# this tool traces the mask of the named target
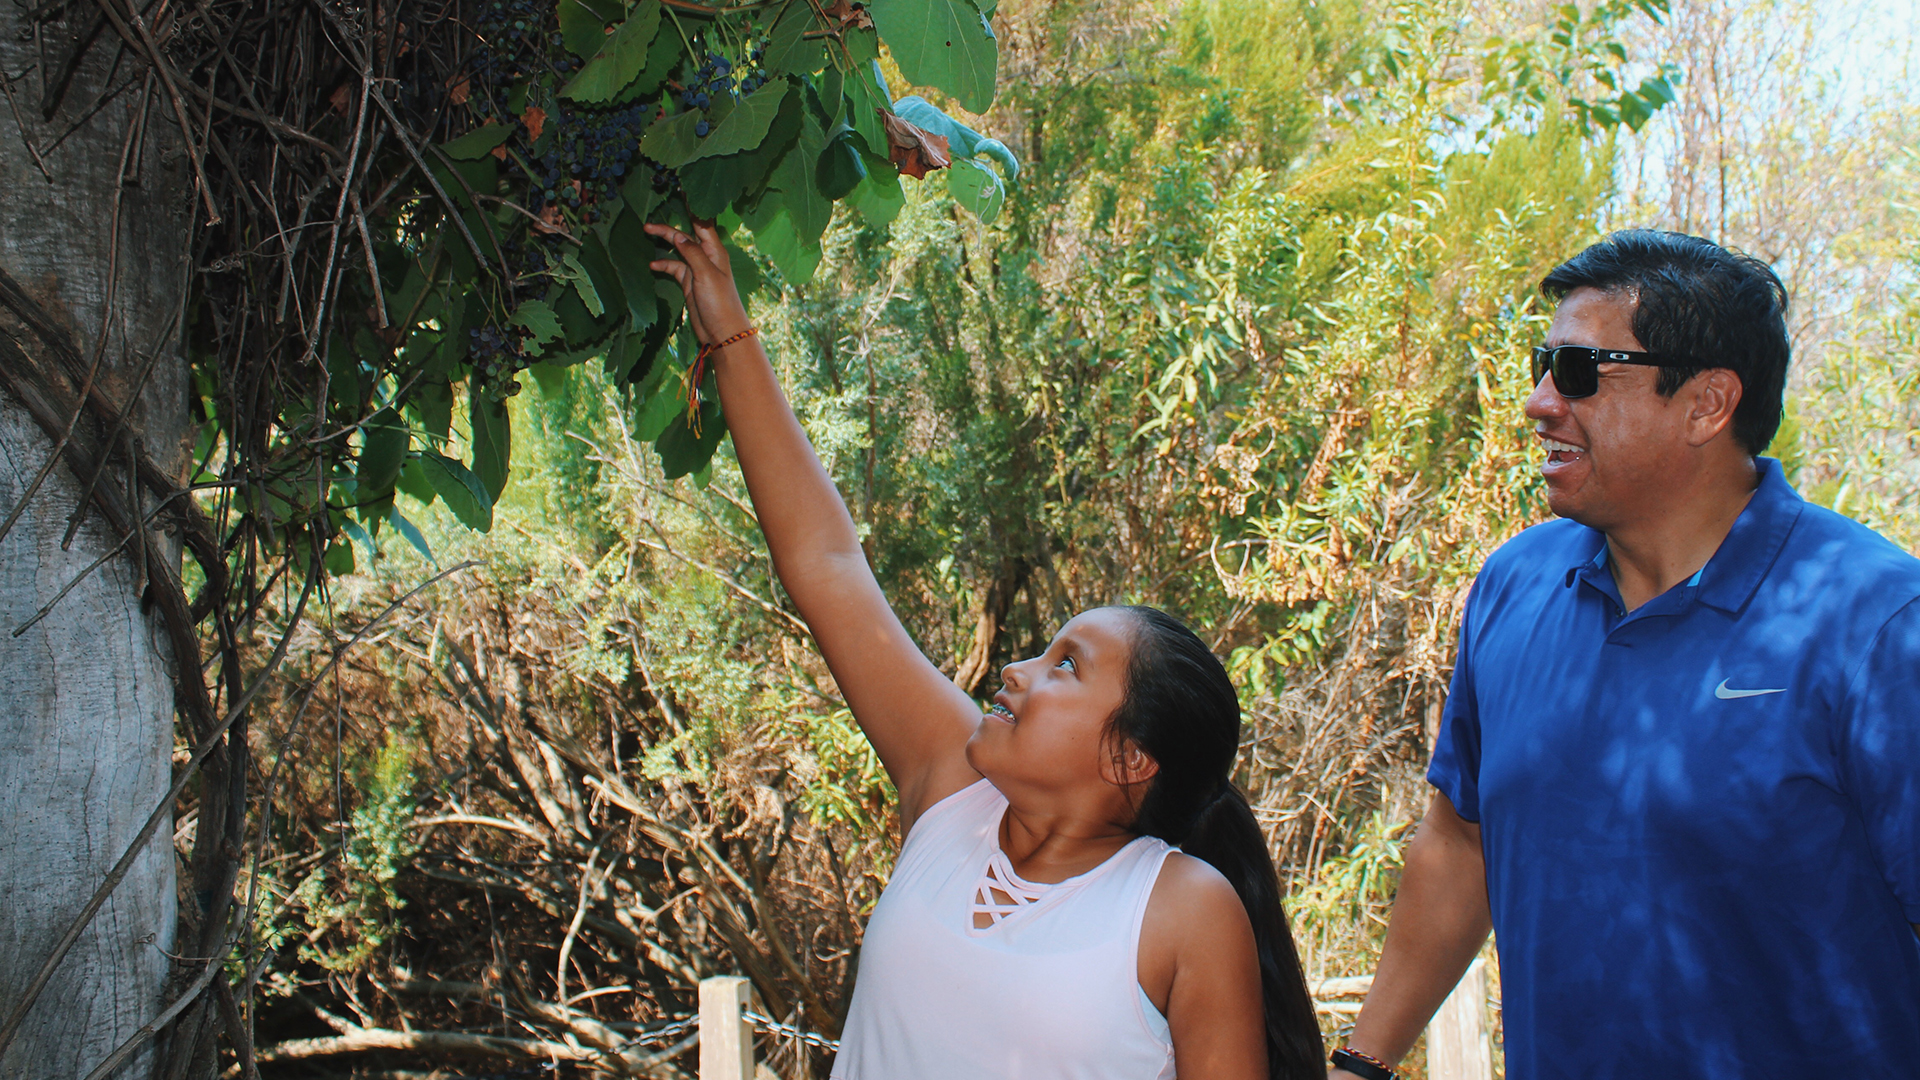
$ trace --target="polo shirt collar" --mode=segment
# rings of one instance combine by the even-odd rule
[[[1806,503],[1786,480],[1779,460],[1761,457],[1754,460],[1760,478],[1757,489],[1728,534],[1701,574],[1697,596],[1700,601],[1731,614],[1744,607],[1776,560]]]
[[[1746,604],[1777,558],[1806,503],[1786,480],[1777,459],[1758,457],[1753,460],[1760,479],[1752,497],[1709,562],[1686,583],[1696,599],[1725,612],[1736,613]],[[1569,587],[1582,577],[1618,602],[1608,564],[1608,547],[1603,532],[1588,529],[1589,544],[1577,553],[1578,561],[1566,571],[1565,582]]]

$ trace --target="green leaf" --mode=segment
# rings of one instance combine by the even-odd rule
[[[432,505],[437,496],[421,465],[421,459],[417,457],[409,460],[401,470],[395,486],[397,491],[404,493],[424,506]]]
[[[660,455],[665,477],[671,481],[707,466],[726,430],[719,403],[702,401],[698,413],[700,429],[698,434],[688,425],[684,408],[655,444]]]
[[[738,292],[743,298],[750,296],[765,286],[764,277],[758,265],[748,253],[730,241],[722,245],[729,258],[730,269]]]
[[[461,462],[436,453],[422,453],[419,463],[427,481],[460,522],[473,530],[485,532],[490,529],[493,518],[493,498],[481,480]]]
[[[668,168],[678,168],[702,158],[732,154],[757,147],[765,140],[770,126],[791,88],[785,80],[774,80],[726,108],[724,104],[708,111],[692,110],[658,120],[650,126],[640,145],[641,152]],[[695,134],[697,126],[703,120],[710,124],[710,131],[704,138]]]
[[[816,235],[814,239],[803,241],[795,228],[792,217],[785,208],[781,208],[753,230],[755,247],[770,259],[789,284],[804,284],[810,280],[823,256]]]
[[[490,122],[442,145],[441,150],[452,158],[462,160],[478,159],[486,155],[506,141],[514,133],[513,125]],[[456,192],[449,190],[450,196]]]
[[[881,116],[881,110],[891,110],[893,103],[875,61],[855,70],[855,77],[846,83],[847,107],[847,119],[861,138],[869,152],[884,159],[890,158],[889,143]]]
[[[884,229],[893,221],[904,207],[905,201],[897,170],[888,162],[863,154],[867,168],[866,178],[847,196],[846,202],[858,212],[871,228]]]
[[[575,252],[567,252],[562,257],[562,266],[553,270],[554,278],[569,282],[577,292],[583,304],[596,319],[605,314],[606,307],[590,275]]]
[[[656,276],[649,264],[655,256],[656,240],[644,231],[644,217],[631,205],[620,213],[609,232],[607,252],[622,287],[628,313],[630,331],[638,332],[646,329],[655,318],[657,307],[654,291]]]
[[[683,416],[686,412],[686,397],[682,380],[669,376],[649,399],[634,422],[634,438],[641,442],[651,442],[660,438],[677,417]]]
[[[420,530],[408,519],[399,512],[396,507],[388,511],[388,519],[407,541],[430,563],[434,563],[435,559]]]
[[[363,429],[363,446],[356,473],[358,498],[364,503],[373,503],[391,495],[404,462],[410,439],[409,429],[395,410],[389,407],[382,409],[367,421]]]
[[[497,501],[508,480],[511,454],[511,429],[509,416],[504,402],[492,400],[485,389],[476,384],[470,387],[470,414],[473,472],[478,477],[492,502]]]
[[[582,0],[558,0],[557,15],[566,48],[582,59],[590,57],[605,43],[607,18]],[[617,9],[612,17],[619,17]]]
[[[804,116],[801,135],[798,143],[777,166],[770,186],[781,191],[782,199],[799,239],[809,245],[815,245],[831,220],[833,202],[819,189],[815,167],[819,157],[826,147],[826,136],[815,116],[810,111]]]
[[[324,557],[324,565],[327,572],[334,576],[342,576],[352,573],[355,568],[355,559],[352,544],[337,541],[329,545]]]
[[[719,216],[727,206],[743,198],[754,199],[763,191],[778,161],[797,139],[801,126],[803,94],[797,89],[784,95],[763,139],[756,147],[730,155],[705,157],[692,162],[680,172],[681,186],[686,195],[689,212],[697,217],[711,219]]]
[[[996,217],[1004,201],[1005,189],[997,174],[974,160],[955,158],[947,172],[948,189],[956,201],[973,213],[985,224],[991,224]]]
[[[804,34],[816,26],[812,4],[804,0],[791,0],[772,29],[762,62],[767,70],[774,73],[804,75],[818,71],[827,65],[827,55],[822,41],[806,39]]]
[[[998,48],[992,28],[973,0],[873,0],[870,9],[876,30],[888,46],[905,79],[913,85],[932,86],[952,95],[970,112],[985,113],[994,99]]]
[[[531,335],[524,344],[530,354],[538,355],[546,344],[563,336],[562,327],[553,310],[546,302],[538,299],[529,299],[522,302],[510,318],[510,324],[526,330]],[[579,274],[586,276],[583,268]]]
[[[605,102],[612,99],[649,67],[649,48],[659,29],[661,14],[661,0],[640,0],[613,34],[609,35],[586,65],[562,90],[563,96],[582,102]]]
[[[416,421],[417,429],[427,440],[444,440],[449,433],[451,422],[452,397],[450,385],[444,381],[418,383],[407,397],[406,407]]]
[[[836,201],[845,197],[866,177],[866,171],[860,153],[848,138],[838,138],[831,141],[821,153],[816,164],[815,177],[817,188],[829,201]]]

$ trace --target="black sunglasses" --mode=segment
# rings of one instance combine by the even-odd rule
[[[1556,347],[1535,346],[1532,350],[1532,379],[1535,386],[1550,372],[1553,376],[1556,388],[1561,397],[1571,399],[1588,397],[1597,392],[1599,384],[1598,366],[1603,363],[1616,363],[1667,368],[1683,368],[1699,366],[1693,361],[1643,352],[1600,349],[1582,346],[1564,345]]]

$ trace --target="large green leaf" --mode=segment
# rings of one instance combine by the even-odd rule
[[[774,80],[738,101],[721,104],[710,110],[690,110],[654,121],[640,143],[640,152],[669,168],[678,168],[702,158],[733,154],[759,146],[766,138],[770,127],[791,87],[785,80]],[[710,131],[703,137],[696,133],[701,122],[709,123]]]
[[[514,128],[511,124],[490,122],[442,145],[441,149],[451,158],[462,160],[479,159],[502,144],[513,134]]]
[[[933,86],[954,96],[964,108],[975,113],[986,113],[994,98],[998,46],[991,25],[972,0],[873,0],[870,10],[878,33],[889,47],[906,80],[913,85]]]
[[[537,299],[529,299],[522,302],[510,318],[510,324],[526,330],[530,335],[525,344],[530,354],[537,355],[543,351],[546,344],[562,336],[562,328],[551,307],[544,301]]]
[[[640,0],[613,34],[609,35],[578,75],[569,81],[561,93],[568,98],[586,102],[604,102],[612,99],[648,67],[649,47],[659,29],[661,14],[661,0]]]
[[[827,56],[823,43],[817,39],[808,39],[804,35],[816,25],[813,6],[808,0],[791,0],[771,30],[763,60],[764,68],[773,73],[803,75],[818,71],[827,65]]]
[[[445,380],[418,383],[407,396],[406,405],[425,440],[444,440],[450,431],[452,400],[451,388]]]
[[[816,236],[811,240],[802,240],[788,211],[781,205],[760,224],[753,228],[755,247],[769,258],[789,284],[803,284],[809,281],[821,261],[822,253]]]
[[[409,428],[393,407],[379,409],[363,427],[364,439],[361,456],[356,471],[357,495],[364,503],[373,503],[390,496],[403,465],[410,440]]]
[[[477,382],[470,388],[470,417],[473,465],[472,471],[480,480],[491,502],[497,501],[508,480],[511,455],[511,428],[509,415],[504,401],[495,401]]]
[[[436,453],[426,452],[419,459],[419,465],[434,492],[443,500],[462,524],[481,532],[489,531],[492,521],[493,498],[481,480],[461,462]]]
[[[820,155],[826,149],[827,137],[815,114],[809,109],[804,117],[800,139],[794,149],[785,156],[777,167],[770,186],[781,191],[782,200],[800,240],[809,245],[816,244],[830,222],[832,213],[832,201],[820,188],[816,165]]]
[[[948,188],[955,200],[972,212],[985,224],[991,224],[997,216],[1004,201],[1005,189],[996,173],[974,160],[955,158],[947,172]]]
[[[634,422],[633,437],[640,442],[651,442],[661,437],[676,418],[686,413],[686,396],[681,380],[670,376],[660,385],[642,408]]]
[[[607,24],[622,15],[622,5],[601,0],[558,0],[557,15],[566,48],[577,56],[584,58],[591,57],[605,42]]]
[[[844,199],[865,177],[866,170],[859,151],[852,143],[853,136],[832,140],[818,158],[816,169],[816,184],[823,195],[830,200]]]
[[[866,177],[846,198],[846,203],[858,212],[871,228],[884,229],[893,221],[904,207],[905,199],[897,170],[887,161],[863,154],[866,166]]]
[[[657,307],[654,292],[656,277],[649,264],[654,259],[655,239],[644,231],[644,218],[637,208],[629,206],[622,211],[610,230],[607,243],[607,252],[620,281],[628,312],[630,330],[638,332],[645,329],[654,319]]]
[[[702,400],[698,411],[699,429],[698,434],[689,426],[684,408],[655,444],[660,455],[665,477],[670,480],[700,470],[710,462],[726,429],[719,404]]]

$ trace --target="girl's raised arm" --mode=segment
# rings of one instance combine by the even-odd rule
[[[751,500],[770,548],[776,573],[810,629],[853,714],[899,791],[904,832],[926,807],[980,778],[965,759],[965,746],[980,720],[980,708],[925,657],[895,616],[866,561],[854,523],[838,491],[806,437],[757,338],[748,335],[714,356],[722,405]],[[649,224],[646,231],[673,244],[681,259],[652,262],[653,270],[672,275],[685,291],[696,334],[702,343],[729,341],[750,327],[716,228],[696,223],[694,237],[665,225]]]

